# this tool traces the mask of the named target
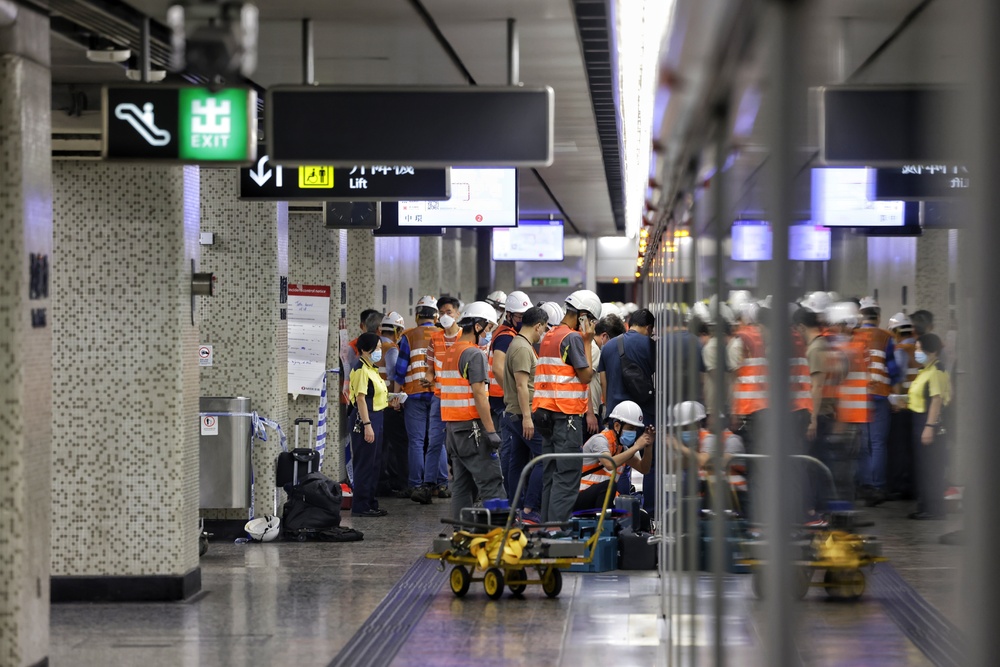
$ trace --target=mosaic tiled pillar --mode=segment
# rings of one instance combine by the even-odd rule
[[[53,463],[52,568],[53,600],[178,599],[200,590],[198,547],[199,442],[197,329],[193,321],[191,290],[192,261],[198,257],[199,180],[197,167],[121,165],[74,161],[54,162],[53,341]]]
[[[476,242],[476,229],[462,229],[460,239],[460,272],[461,280],[458,291],[461,298],[466,304],[476,300],[478,283],[477,276],[477,266],[478,260]],[[484,257],[489,261],[489,251],[487,247]]]
[[[496,262],[494,265],[494,279],[490,290],[499,289],[509,294],[512,291],[516,289],[515,284],[515,262]]]
[[[441,289],[442,265],[442,237],[432,236],[419,238],[419,280],[418,299],[424,295],[438,296]]]
[[[286,202],[246,202],[238,200],[238,180],[231,169],[203,169],[201,175],[201,232],[214,232],[214,244],[203,248],[200,270],[216,275],[215,296],[199,299],[201,343],[213,345],[214,365],[201,368],[201,396],[245,396],[251,398],[251,409],[277,422],[291,438],[293,427],[288,418],[287,374],[287,329],[283,313],[287,304],[280,303],[281,285],[288,275],[288,215]],[[274,495],[275,459],[280,450],[277,435],[269,431],[267,442],[255,442],[252,458],[255,479],[254,508],[257,516],[271,513]],[[247,519],[247,509],[203,510],[204,517],[214,519]]]
[[[442,239],[440,293],[456,297],[461,288],[461,244],[458,229],[448,229]]]
[[[919,308],[931,311],[935,317],[935,333],[943,337],[950,326],[949,296],[950,286],[956,271],[950,266],[949,239],[950,230],[934,230],[928,229],[923,232],[922,236],[916,239],[916,291],[914,303],[907,310],[911,313]]]
[[[51,312],[50,289],[32,280],[31,266],[38,268],[37,257],[43,257],[52,268],[52,207],[49,42],[48,20],[21,7],[19,24],[0,30],[0,239],[0,393],[0,560],[0,664],[18,666],[39,664],[47,659],[49,643],[50,461],[52,401]],[[28,42],[35,50],[12,48],[15,38]]]
[[[341,231],[325,229],[322,215],[317,213],[289,214],[288,221],[288,243],[289,284],[327,285],[331,286],[330,325],[327,347],[327,369],[337,368],[340,348],[338,326],[341,315],[341,272],[340,259]],[[340,439],[340,411],[338,407],[338,374],[327,374],[329,396],[327,416],[327,438],[323,468],[330,478],[339,479],[340,475],[343,444]],[[319,397],[300,395],[296,398],[288,394],[288,423],[293,424],[295,419],[303,417],[318,421]]]

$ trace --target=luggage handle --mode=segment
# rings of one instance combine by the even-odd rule
[[[295,432],[295,447],[296,449],[300,447],[299,442],[299,425],[303,423],[309,424],[309,430],[310,448],[315,450],[316,444],[314,430],[314,420],[310,418],[297,418],[294,420]]]

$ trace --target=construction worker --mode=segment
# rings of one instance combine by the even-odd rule
[[[408,452],[408,439],[400,399],[397,397],[390,400],[389,408],[384,415],[384,448],[383,462],[380,480],[380,495],[394,495],[407,487]],[[377,370],[385,382],[391,395],[400,393],[404,384],[404,377],[398,374],[399,342],[405,328],[404,318],[397,311],[392,311],[383,318],[381,328],[382,357],[376,365]]]
[[[861,299],[859,308],[863,322],[855,334],[865,343],[869,374],[868,397],[871,414],[867,426],[861,428],[861,447],[858,469],[858,484],[861,496],[868,506],[875,506],[886,500],[886,466],[887,446],[891,417],[891,409],[888,398],[894,385],[899,383],[899,370],[895,360],[893,335],[880,327],[880,308],[874,297],[866,296]]]
[[[422,483],[416,488],[411,496],[411,500],[424,504],[430,504],[433,497],[448,498],[452,496],[448,486],[448,465],[445,447],[445,429],[440,415],[441,385],[437,378],[446,350],[459,340],[461,330],[457,323],[460,316],[460,302],[456,297],[442,296],[437,300],[440,328],[432,333],[431,343],[428,353],[428,364],[425,374],[425,380],[433,385],[434,397],[431,402],[429,423],[428,444],[424,462]]]
[[[902,401],[892,406],[886,461],[886,489],[889,500],[910,500],[916,497],[916,477],[912,447],[912,416],[909,409]],[[915,360],[915,347],[916,339],[912,322],[905,313],[899,312],[890,317],[887,329],[894,335],[896,365],[899,370],[899,382],[894,389],[894,393],[899,395],[907,394],[921,367]]]
[[[601,311],[601,301],[591,290],[578,290],[565,299],[567,310],[559,325],[550,330],[541,342],[535,381],[535,393],[532,406],[535,427],[543,434],[543,453],[580,452],[583,444],[583,417],[587,411],[589,398],[588,385],[593,376],[590,344],[593,340],[595,324]],[[579,489],[581,469],[578,461],[564,460],[547,460],[543,473],[542,518],[544,522],[563,522],[569,519]]]
[[[645,475],[649,472],[652,456],[645,453],[646,448],[654,443],[653,428],[645,426],[641,408],[633,401],[628,400],[618,403],[609,415],[605,429],[589,438],[583,447],[583,452],[596,457],[583,459],[579,492],[573,508],[576,511],[601,508],[605,499],[612,469],[617,468],[617,475],[621,475],[627,465]],[[615,466],[604,459],[596,458],[603,453],[612,456]],[[617,492],[612,490],[612,500]]]
[[[504,440],[500,452],[501,469],[504,477],[504,484],[509,496],[515,490],[509,486],[510,476],[509,472],[511,444],[509,438],[503,437],[506,432],[502,423],[505,414],[503,377],[504,379],[506,353],[517,332],[521,329],[523,315],[532,305],[529,297],[524,292],[515,291],[507,295],[501,309],[505,314],[502,324],[494,331],[488,348],[489,378],[489,400],[494,423]],[[503,294],[495,291],[491,296]],[[489,296],[486,301],[492,306]]]
[[[868,394],[869,366],[867,359],[868,347],[864,336],[854,334],[861,323],[861,316],[856,303],[848,301],[833,303],[825,312],[836,355],[844,369],[838,387],[836,437],[831,437],[828,444],[828,455],[838,497],[843,500],[853,500],[855,496],[855,468],[862,434],[866,435],[871,413]]]
[[[506,309],[506,303],[508,299],[508,295],[501,290],[495,290],[486,297],[485,302],[494,307],[496,314],[496,319],[498,323],[503,322]]]
[[[442,352],[436,376],[441,390],[441,419],[445,425],[447,454],[451,457],[454,478],[453,485],[452,516],[458,520],[462,508],[472,506],[478,494],[484,499],[505,497],[498,456],[501,440],[492,423],[488,398],[488,371],[486,355],[476,346],[489,324],[497,325],[495,309],[485,302],[473,302],[466,307],[457,323],[461,332],[457,341]]]
[[[404,332],[398,342],[397,377],[403,378],[403,392],[408,395],[402,409],[408,438],[408,462],[407,485],[397,496],[410,498],[423,483],[426,445],[434,400],[433,383],[427,380],[426,375],[429,365],[429,358],[432,336],[436,330],[435,321],[438,315],[437,299],[428,295],[420,298],[416,303],[415,310],[417,326]]]

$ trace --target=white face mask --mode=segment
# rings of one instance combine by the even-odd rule
[[[446,329],[450,329],[455,323],[455,319],[450,315],[441,315],[439,319],[440,324]]]

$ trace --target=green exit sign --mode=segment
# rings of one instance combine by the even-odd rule
[[[548,287],[569,286],[569,277],[533,277],[530,284],[534,287]]]
[[[256,92],[247,88],[227,87],[215,89],[191,86],[136,86],[106,87],[103,92],[104,130],[103,156],[108,159],[119,159],[192,163],[251,163],[256,160],[257,144]]]

